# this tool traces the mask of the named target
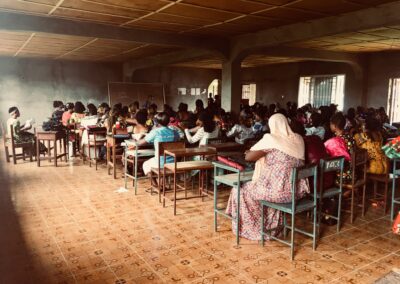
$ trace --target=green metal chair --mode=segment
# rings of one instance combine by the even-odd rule
[[[253,171],[246,171],[242,172],[237,169],[218,162],[213,162],[214,168],[214,229],[217,233],[217,220],[218,214],[230,219],[234,219],[231,216],[225,213],[225,208],[218,208],[218,185],[223,184],[227,185],[233,188],[237,188],[237,205],[236,220],[237,224],[236,233],[236,241],[239,245],[239,235],[240,213],[240,188],[243,183],[251,180],[253,175]],[[227,171],[232,172],[229,174],[219,174]]]
[[[292,202],[286,203],[276,203],[260,200],[261,209],[261,245],[264,246],[264,237],[265,235],[274,240],[278,241],[291,247],[290,257],[293,261],[294,253],[294,236],[295,232],[298,232],[313,238],[313,251],[316,247],[317,225],[317,182],[318,166],[314,164],[306,166],[298,167],[292,169],[291,180]],[[282,211],[284,215],[284,238],[286,238],[287,230],[291,229],[291,238],[290,242],[281,239],[272,235],[271,232],[277,229],[276,228],[264,231],[264,213],[266,207]],[[313,232],[310,233],[295,227],[295,216],[298,214],[307,211],[313,211]],[[297,185],[300,180],[309,178],[312,177],[314,187],[312,199],[304,198],[296,201]],[[290,227],[287,223],[286,214],[291,214],[291,222]]]
[[[340,230],[341,220],[341,207],[342,201],[343,185],[342,180],[345,160],[344,157],[332,157],[334,158],[320,159],[320,177],[319,192],[317,192],[318,206],[318,235],[320,235],[320,223],[323,216],[329,217],[337,220],[337,232],[341,231]],[[322,204],[323,199],[328,198],[337,197],[338,197],[338,212],[337,216],[335,216],[322,212]],[[324,174],[331,172],[338,172],[339,176],[339,184],[327,189],[324,189]]]
[[[392,176],[392,193],[391,212],[391,220],[393,220],[395,216],[394,215],[395,213],[394,208],[395,204],[400,204],[400,197],[395,198],[396,185],[396,181],[400,176],[400,170],[397,165],[397,163],[400,163],[400,159],[397,158],[392,160],[393,161]]]

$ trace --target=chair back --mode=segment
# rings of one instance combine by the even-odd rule
[[[352,183],[353,185],[359,180],[366,182],[367,174],[368,154],[367,150],[366,149],[362,149],[356,148],[353,152],[351,157],[352,177]]]
[[[158,167],[160,170],[161,166],[160,168],[161,163],[160,158],[164,156],[164,154],[165,150],[178,149],[184,149],[186,148],[185,143],[184,141],[177,141],[175,142],[159,142],[158,145],[159,156],[158,159]]]
[[[298,183],[300,180],[305,179],[312,180],[313,186],[313,192],[314,204],[316,207],[317,197],[316,199],[317,191],[318,166],[315,164],[309,164],[311,165],[307,165],[293,168],[292,170],[291,177],[292,199],[292,208],[293,212],[294,212],[296,204],[297,189]]]
[[[339,173],[339,189],[342,190],[342,186],[343,182],[342,183],[343,175],[345,158],[342,156],[338,157],[335,157],[323,159],[320,160],[320,185],[319,183],[320,189],[320,193],[322,193],[324,189],[324,173],[335,172]]]
[[[220,144],[225,142],[225,139],[223,138],[207,138],[206,140],[206,144]]]

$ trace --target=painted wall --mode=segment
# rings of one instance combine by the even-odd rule
[[[382,106],[386,108],[387,106],[388,93],[389,81],[390,78],[400,78],[400,52],[385,52],[387,53],[372,54],[369,56],[368,65],[368,83],[367,102],[368,106],[378,107]]]
[[[133,73],[132,80],[134,82],[157,83],[161,83],[165,84],[166,102],[176,110],[180,102],[183,102],[188,104],[190,110],[193,110],[195,106],[195,100],[201,99],[206,106],[208,96],[207,91],[203,94],[194,96],[190,94],[190,88],[198,88],[202,91],[207,90],[210,83],[215,79],[221,79],[221,70],[197,68],[171,67],[161,67],[159,68],[151,68],[138,70]],[[187,95],[180,95],[178,92],[178,88],[187,88]],[[159,106],[160,111],[163,106]]]
[[[298,101],[299,78],[302,76],[315,75],[325,75],[346,74],[344,109],[361,104],[362,100],[362,78],[357,76],[351,66],[346,64],[340,63],[316,62],[302,62],[300,63],[294,63],[274,65],[254,68],[246,68],[242,69],[242,82],[257,84],[257,101],[267,104],[278,103],[285,105],[287,101]]]
[[[74,62],[26,59],[0,58],[0,119],[3,121],[8,118],[8,108],[12,106],[19,106],[21,113],[21,123],[29,118],[35,118],[38,126],[51,115],[52,109],[52,102],[55,100],[60,100],[64,102],[74,102],[80,100],[85,104],[90,103],[98,104],[104,101],[108,101],[107,81],[122,81],[122,75],[121,66],[112,64],[101,64],[81,62]]]

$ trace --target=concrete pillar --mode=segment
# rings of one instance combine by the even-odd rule
[[[222,75],[221,86],[222,84],[221,103],[222,107],[226,112],[230,111],[237,114],[240,112],[240,106],[242,93],[241,78],[241,61],[237,59],[233,60],[224,60],[222,66]]]

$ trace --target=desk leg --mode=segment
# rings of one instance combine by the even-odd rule
[[[237,219],[236,236],[236,240],[238,246],[239,244],[239,237],[240,219],[240,190],[241,188],[240,183],[239,181],[237,188],[237,210],[236,215],[237,213],[236,219]],[[240,172],[239,175],[240,177]]]
[[[38,139],[36,139],[36,154],[37,162],[37,166],[40,167],[40,146],[39,148],[40,140]]]
[[[57,140],[53,140],[54,146],[54,164],[56,168],[57,166]]]
[[[136,196],[137,192],[137,188],[138,182],[137,178],[138,164],[138,156],[139,155],[135,154],[134,163],[134,181],[135,193]],[[159,189],[160,187],[160,182],[159,184]],[[152,182],[151,180],[150,182]]]
[[[217,175],[217,170],[215,166],[214,168],[214,231],[217,232],[217,212],[218,198],[218,194],[217,189],[218,187],[216,179]]]
[[[127,157],[126,147],[124,150],[124,186],[126,190],[127,188],[127,176],[128,170],[127,161],[128,160]]]
[[[106,150],[107,162],[107,170],[109,176],[110,174],[110,148],[107,142],[106,146]]]
[[[51,162],[51,147],[50,140],[47,140],[47,145],[49,158],[49,162]]]
[[[67,148],[68,148],[67,144],[67,140],[64,136],[63,142],[64,146],[65,161],[66,162],[68,162],[68,155]]]
[[[177,191],[176,193],[177,187],[177,180],[176,171],[174,171],[174,215],[176,215],[176,201]]]

